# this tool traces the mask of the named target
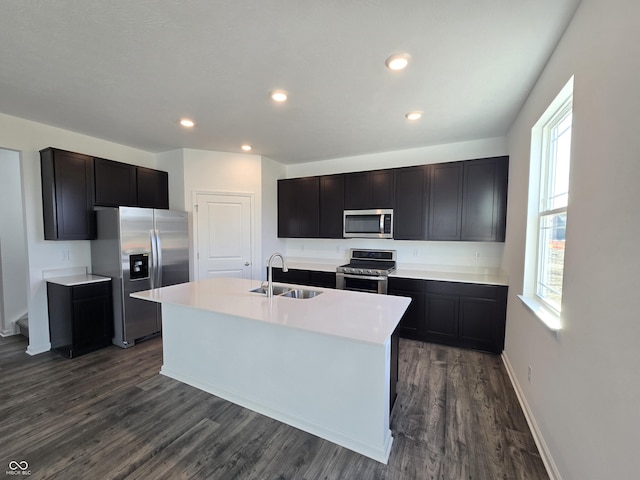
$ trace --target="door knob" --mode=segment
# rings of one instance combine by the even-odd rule
[[[248,266],[250,265],[250,262],[244,262],[246,263],[243,265]]]

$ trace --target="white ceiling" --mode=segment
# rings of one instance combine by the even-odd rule
[[[2,0],[0,7],[0,112],[155,152],[184,148],[239,152],[242,143],[251,143],[256,153],[287,164],[501,136],[505,134],[573,14],[580,0],[36,0]],[[396,52],[409,52],[412,61],[405,71],[393,73],[385,68],[384,59]],[[290,93],[285,105],[276,105],[269,98],[270,90],[281,87]],[[410,110],[424,110],[424,119],[412,124],[403,117]],[[191,131],[177,125],[180,117],[190,117],[198,123]]]

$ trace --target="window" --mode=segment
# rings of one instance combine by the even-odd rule
[[[520,298],[553,330],[558,330],[560,326],[565,246],[565,233],[569,192],[569,176],[572,122],[572,101],[573,77],[532,129],[531,163],[529,193],[529,202],[525,264],[524,292]]]
[[[536,277],[536,295],[558,315],[561,310],[562,285],[564,266],[565,236],[568,196],[571,132],[572,118],[571,101],[570,99],[543,129],[543,153],[540,192],[540,200],[538,224],[538,265]]]

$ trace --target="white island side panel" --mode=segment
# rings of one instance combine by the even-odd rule
[[[389,419],[390,340],[378,345],[325,334],[174,304],[163,303],[163,349],[164,361],[161,373],[225,399],[360,453],[383,463],[387,462],[392,442]]]

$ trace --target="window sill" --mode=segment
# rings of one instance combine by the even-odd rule
[[[559,331],[562,329],[561,322],[561,318],[549,310],[539,301],[533,298],[522,295],[518,295],[518,297],[527,308],[551,331],[557,336]]]

